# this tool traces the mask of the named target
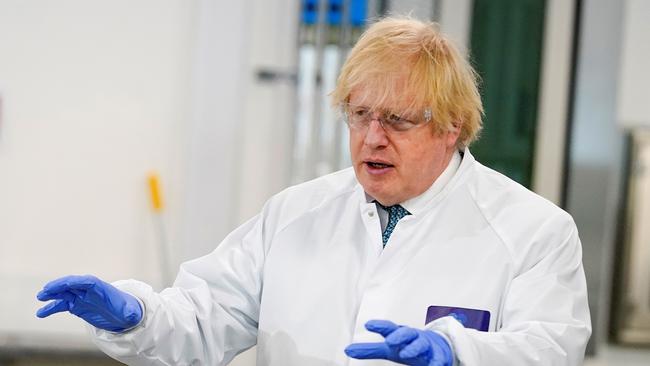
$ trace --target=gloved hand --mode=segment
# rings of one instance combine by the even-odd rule
[[[115,332],[120,332],[133,327],[139,323],[142,318],[143,314],[140,304],[134,296],[119,290],[115,287],[93,276],[87,275],[83,276],[66,276],[47,283],[37,295],[37,299],[43,301],[54,300],[38,310],[36,314],[40,319],[59,312],[68,311],[98,328]]]
[[[400,326],[385,320],[370,320],[365,325],[369,331],[381,334],[385,338],[385,342],[373,343],[355,343],[348,346],[344,351],[349,357],[360,359],[384,359],[403,364],[417,366],[451,366],[453,362],[453,356],[450,346],[442,336],[430,330],[422,330],[405,326]]]

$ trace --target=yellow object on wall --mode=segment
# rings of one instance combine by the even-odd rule
[[[152,204],[152,207],[155,212],[161,212],[163,208],[162,193],[161,195],[160,181],[159,177],[157,173],[150,173],[148,176],[148,180],[151,200]]]

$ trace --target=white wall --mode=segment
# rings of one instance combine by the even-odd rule
[[[248,19],[249,33],[247,52],[244,59],[247,70],[242,81],[245,88],[245,95],[242,114],[237,120],[243,122],[240,134],[242,142],[237,186],[239,190],[236,219],[241,222],[259,212],[261,205],[273,194],[278,192],[289,184],[291,175],[296,103],[296,83],[288,78],[280,78],[273,82],[261,82],[256,77],[258,71],[263,69],[287,76],[297,74],[298,33],[300,0],[249,0],[249,15]]]
[[[40,321],[33,315],[40,305],[34,295],[46,281],[70,273],[93,273],[108,280],[139,278],[159,288],[161,281],[157,231],[149,205],[146,176],[151,169],[159,172],[166,204],[164,220],[174,255],[173,264],[213,251],[225,234],[259,209],[265,199],[287,185],[291,130],[291,85],[259,85],[253,76],[258,66],[291,68],[291,50],[295,51],[295,20],[298,10],[296,0],[274,1],[253,0],[230,2],[207,0],[1,0],[0,5],[0,187],[0,343],[0,348],[47,347],[70,350],[91,348],[80,320],[60,314]]]
[[[69,273],[94,273],[109,280],[137,277],[156,285],[160,283],[155,232],[149,207],[146,175],[151,169],[160,172],[168,206],[169,235],[173,238],[178,235],[179,208],[185,182],[182,172],[186,154],[189,79],[193,33],[194,1],[87,1],[5,0],[0,3],[0,93],[3,99],[2,123],[0,130],[0,277],[5,292],[0,298],[0,331],[52,333],[61,326],[71,334],[82,334],[81,323],[71,317],[57,317],[39,321],[33,315],[38,306],[33,296],[45,280]]]
[[[3,121],[0,144],[0,246],[0,270],[13,273],[52,274],[72,265],[80,271],[133,274],[142,257],[148,252],[151,237],[145,176],[149,170],[158,170],[163,177],[169,205],[173,208],[178,202],[183,182],[179,170],[183,164],[186,128],[193,10],[191,1],[110,1],[0,1],[0,91],[3,97]],[[121,251],[125,254],[122,262],[101,261],[102,256]]]

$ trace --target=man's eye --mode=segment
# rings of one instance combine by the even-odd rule
[[[360,117],[363,117],[367,115],[368,113],[368,109],[353,109],[352,111],[353,115]]]
[[[392,124],[399,124],[407,121],[407,120],[396,114],[391,114],[387,117],[387,121],[388,121]]]
[[[405,131],[410,129],[415,126],[415,123],[410,120],[407,119],[399,116],[394,115],[389,117],[388,116],[387,121],[390,125],[395,131]]]

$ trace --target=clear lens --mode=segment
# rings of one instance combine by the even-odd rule
[[[363,129],[368,127],[373,119],[377,119],[387,132],[405,132],[419,125],[427,123],[431,120],[431,112],[429,108],[422,113],[422,118],[408,116],[402,113],[386,111],[375,112],[366,107],[360,106],[355,106],[347,104],[342,107],[346,118],[346,122],[351,128],[358,129]]]

